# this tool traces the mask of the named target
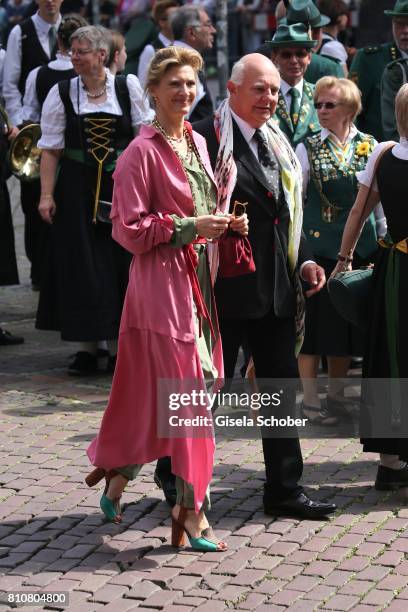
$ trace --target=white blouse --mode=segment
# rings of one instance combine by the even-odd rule
[[[395,141],[388,141],[377,144],[369,158],[366,166],[363,171],[356,173],[357,178],[360,184],[369,187],[373,178],[373,174],[376,162],[379,156],[386,146]],[[391,150],[391,152],[397,159],[408,160],[408,139],[401,136],[399,144],[395,143],[395,145]],[[371,189],[378,191],[377,179],[375,177]]]
[[[65,149],[65,138],[64,138],[66,123],[65,109],[59,94],[58,83],[50,91],[44,103],[41,120],[41,129],[42,135],[37,147],[44,149]],[[107,98],[103,103],[97,104],[88,99],[87,94],[78,76],[70,80],[70,97],[75,113],[81,115],[98,112],[104,112],[119,116],[123,114],[114,88],[114,76],[105,68],[107,76]],[[131,106],[131,118],[132,126],[136,127],[143,123],[148,123],[153,119],[154,113],[150,107],[136,76],[129,74],[126,78]]]

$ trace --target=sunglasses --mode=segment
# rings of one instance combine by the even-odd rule
[[[323,109],[333,110],[334,109],[342,104],[343,103],[325,102],[315,102],[314,104],[314,108],[318,110]]]
[[[292,51],[294,52],[288,51],[281,51],[279,55],[282,59],[287,60],[293,58],[291,57],[295,57],[299,59],[303,59],[307,57],[309,54],[309,52],[304,50],[299,50],[297,51]]]

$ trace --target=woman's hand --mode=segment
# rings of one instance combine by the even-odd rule
[[[211,239],[220,237],[223,233],[228,227],[230,220],[230,215],[203,215],[196,218],[196,227],[198,235],[204,238]]]
[[[246,213],[244,213],[244,214],[238,217],[232,217],[230,224],[230,229],[244,236],[248,236],[248,218]]]
[[[352,266],[351,262],[346,262],[338,261],[335,267],[330,276],[330,278],[333,278],[337,273],[341,273],[346,271],[350,271],[352,270]]]
[[[40,202],[38,208],[39,213],[41,217],[46,223],[51,224],[53,223],[53,218],[55,214],[56,210],[56,206],[54,198],[52,195],[45,195],[40,197]]]

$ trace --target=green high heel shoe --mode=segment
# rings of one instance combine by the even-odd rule
[[[100,503],[100,507],[103,512],[108,520],[113,523],[118,524],[122,521],[122,516],[120,512],[119,498],[114,500],[110,500],[106,495],[106,488],[105,491],[101,498]],[[119,507],[119,512],[117,511]]]
[[[209,539],[210,537],[214,537],[211,526],[203,530],[200,537],[195,538],[190,535],[185,526],[185,522],[187,515],[187,510],[184,506],[180,506],[180,511],[177,519],[172,515],[172,545],[176,547],[180,547],[185,545],[185,535],[187,535],[191,548],[196,551],[203,552],[221,552],[227,549],[226,545],[223,547],[219,547],[222,542],[216,542]]]

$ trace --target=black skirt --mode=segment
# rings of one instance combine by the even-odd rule
[[[358,356],[363,354],[363,337],[360,331],[342,318],[332,304],[326,285],[321,291],[306,300],[305,338],[300,354],[346,357],[344,356]],[[324,268],[327,280],[329,278],[338,261],[321,257],[316,257],[316,262]],[[359,267],[360,263],[356,258],[355,267]]]
[[[55,192],[57,211],[52,225],[48,250],[43,259],[44,272],[41,279],[39,304],[36,323],[37,329],[59,330],[64,341],[94,341],[118,338],[122,307],[127,286],[131,255],[112,239],[110,225],[92,223],[96,169],[69,159],[63,159]],[[104,173],[100,199],[112,201],[112,180],[109,174]]]
[[[10,198],[5,180],[0,180],[0,285],[11,285],[18,284],[19,282],[15,249],[14,231],[11,211]]]

